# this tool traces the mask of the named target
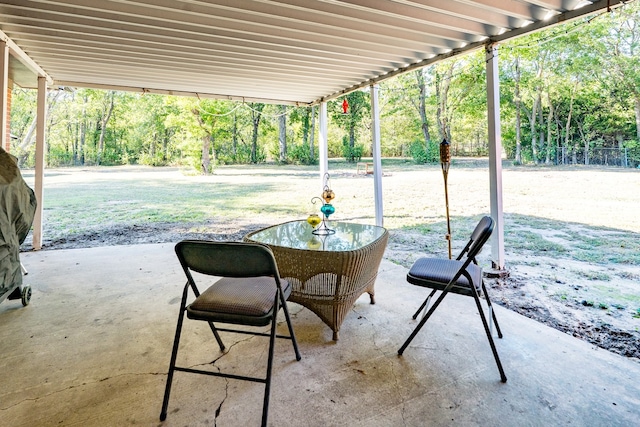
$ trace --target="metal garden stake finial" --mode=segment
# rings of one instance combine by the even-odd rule
[[[440,146],[440,161],[443,174],[444,181],[445,197],[446,211],[447,227],[447,233],[445,237],[448,242],[448,250],[449,260],[452,256],[451,230],[450,223],[449,206],[448,199],[448,192],[447,181],[449,168],[451,160],[450,147],[450,143],[444,138]]]

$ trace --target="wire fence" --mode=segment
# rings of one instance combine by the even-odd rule
[[[595,165],[627,167],[633,167],[629,161],[628,152],[627,148],[589,148],[589,150],[577,150],[566,147],[561,147],[557,164],[572,164]]]

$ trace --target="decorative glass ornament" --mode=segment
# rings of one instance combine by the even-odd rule
[[[320,224],[322,220],[317,214],[310,214],[307,219],[307,222],[314,228]]]

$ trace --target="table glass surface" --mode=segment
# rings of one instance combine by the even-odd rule
[[[263,229],[249,236],[250,240],[264,244],[303,250],[328,251],[351,251],[360,249],[374,242],[385,234],[386,228],[363,224],[332,221],[327,222],[328,227],[335,230],[335,234],[325,235],[316,235],[312,233],[313,228],[304,220],[299,220],[276,225]]]

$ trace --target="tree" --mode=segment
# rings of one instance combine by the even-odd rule
[[[343,139],[343,155],[348,161],[353,162],[359,159],[362,155],[362,146],[356,147],[357,136],[357,132],[363,125],[363,121],[370,113],[370,105],[369,94],[361,89],[348,94],[338,102],[332,102],[332,120],[341,128],[347,132]],[[348,105],[346,114],[343,110],[342,104],[346,98]]]
[[[258,163],[258,136],[259,126],[262,116],[262,112],[265,106],[265,103],[250,103],[249,106],[251,110],[250,116],[251,116],[252,127],[251,146],[251,154],[250,159],[251,163],[256,164]]]
[[[100,133],[97,153],[96,160],[96,164],[100,165],[101,163],[103,152],[104,152],[105,136],[107,125],[112,114],[114,109],[114,103],[115,91],[106,91],[102,104],[101,118],[100,123]]]
[[[202,140],[201,155],[201,169],[203,174],[210,174],[213,169],[212,164],[218,164],[218,149],[221,148],[218,144],[219,139],[229,134],[229,119],[231,115],[230,106],[229,102],[218,100],[202,100],[198,104],[192,111],[202,131],[201,140]]]
[[[278,118],[279,128],[278,138],[279,144],[279,162],[284,164],[287,160],[287,140],[286,136],[287,126],[287,107],[284,105],[279,105],[279,114]]]

